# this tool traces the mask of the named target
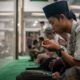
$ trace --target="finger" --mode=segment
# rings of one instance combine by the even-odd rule
[[[52,77],[55,78],[56,78],[55,74],[52,74]]]
[[[45,49],[49,48],[49,45],[42,45],[42,47],[47,48]]]
[[[43,44],[46,45],[49,43],[46,41],[44,41]]]
[[[55,73],[54,75],[51,76],[54,78],[58,78]]]

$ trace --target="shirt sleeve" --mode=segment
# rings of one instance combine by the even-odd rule
[[[75,60],[79,60],[80,62],[80,25],[76,30],[76,44],[75,49],[74,58]]]

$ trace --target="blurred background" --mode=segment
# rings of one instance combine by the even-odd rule
[[[16,76],[18,75],[26,69],[27,68],[34,67],[38,66],[33,62],[30,62],[30,56],[29,51],[30,53],[29,47],[30,49],[34,41],[36,41],[35,43],[37,44],[37,39],[39,39],[39,37],[43,37],[44,39],[45,35],[44,32],[47,27],[51,27],[51,26],[48,22],[48,21],[45,16],[43,11],[42,8],[47,5],[60,0],[0,0],[0,80],[16,80]],[[66,0],[68,3],[70,8],[75,14],[77,18],[77,20],[80,24],[80,0]],[[66,36],[65,34],[63,35],[66,40],[67,41],[68,41]],[[64,40],[64,42],[60,40],[60,41],[62,44],[66,43]]]
[[[43,12],[42,8],[46,5],[52,3],[56,1],[60,1],[58,0],[0,0],[0,58],[12,57],[13,58],[18,59],[18,55],[26,55],[28,51],[27,45],[29,44],[28,41],[30,37],[33,40],[39,37],[40,36],[45,36],[44,33],[44,31],[46,27],[50,26]],[[73,11],[76,15],[78,20],[79,20],[80,16],[79,17],[80,11],[80,0],[65,0],[68,1],[69,5],[69,6]]]

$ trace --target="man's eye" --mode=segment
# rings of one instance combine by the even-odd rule
[[[52,22],[52,25],[54,25],[54,22]]]

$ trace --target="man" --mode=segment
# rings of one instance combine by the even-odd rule
[[[62,56],[65,61],[71,66],[80,66],[80,25],[75,21],[74,20],[76,19],[72,12],[69,11],[68,6],[66,1],[58,1],[60,2],[53,3],[43,8],[45,14],[49,22],[52,26],[52,27],[56,33],[60,34],[60,35],[65,32],[68,33],[72,34],[71,35],[71,37],[69,47],[69,52],[65,52],[60,46],[61,45],[56,44],[56,43],[55,41],[51,42],[50,40],[45,40],[42,45],[43,47],[48,49],[51,48],[49,49],[54,49],[56,51],[60,51],[60,54],[58,55]],[[73,55],[70,55],[71,54]]]
[[[60,35],[65,32],[68,33],[72,34],[71,35],[69,50],[69,52],[65,52],[60,46],[59,44],[58,44],[54,41],[49,40],[45,40],[42,45],[44,48],[49,49],[56,51],[59,51],[59,54],[58,55],[62,57],[66,62],[68,64],[72,67],[71,69],[67,70],[66,71],[63,75],[64,76],[61,76],[61,79],[56,79],[59,80],[80,80],[80,76],[79,78],[80,74],[80,41],[79,43],[80,39],[80,28],[79,24],[75,21],[74,20],[76,19],[74,15],[69,11],[68,6],[66,1],[59,1],[54,3],[53,3],[43,8],[45,14],[49,22],[52,26],[52,27],[56,33],[60,34]],[[36,74],[34,79],[16,79],[19,80],[44,80],[42,79],[47,80],[47,79],[49,80],[55,80],[51,78],[53,77],[49,77],[47,78],[47,76],[44,75],[38,76],[38,74]],[[55,78],[56,78],[60,77],[59,73],[57,72],[56,72],[51,75]],[[78,67],[73,67],[76,66]],[[34,77],[33,75],[32,77]],[[45,76],[45,78],[43,77]]]
[[[80,49],[79,51],[80,46],[79,39],[80,41],[79,35],[80,37],[80,27],[75,21],[75,24],[72,17],[67,14],[69,14],[69,10],[67,4],[67,2],[65,1],[61,1],[54,3],[43,8],[44,11],[47,18],[48,18],[49,22],[53,27],[55,31],[56,32],[60,34],[64,33],[62,32],[70,33],[73,37],[73,39],[77,39],[73,42],[75,42],[74,48],[75,46],[74,53],[70,53],[75,55],[73,56],[72,56],[68,54],[67,54],[63,51],[61,51],[61,54],[66,61],[71,65],[80,65],[80,61],[79,63],[80,59]],[[55,42],[51,42],[48,40],[43,41],[48,43],[44,45],[43,43],[43,47],[48,48],[52,48],[58,50],[60,50],[61,49],[59,45],[58,46]],[[72,34],[71,32],[74,32]],[[71,44],[70,45],[72,48]],[[76,48],[77,46],[77,50]],[[49,43],[51,44],[48,44]],[[75,32],[72,31],[75,30],[73,31]]]

